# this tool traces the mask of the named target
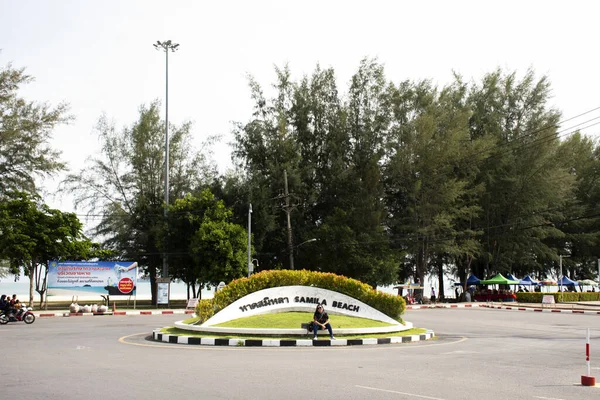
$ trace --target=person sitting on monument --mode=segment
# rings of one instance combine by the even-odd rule
[[[332,328],[330,324],[328,314],[324,310],[323,305],[319,304],[316,308],[313,318],[313,340],[317,340],[317,331],[320,329],[327,329],[330,335],[330,340],[335,340],[333,333]]]

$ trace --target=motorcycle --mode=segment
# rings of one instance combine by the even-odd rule
[[[19,309],[12,316],[3,311],[0,312],[0,325],[4,325],[10,322],[15,322],[22,321],[28,324],[32,324],[35,320],[35,316],[32,311],[32,307],[24,307],[24,306]]]

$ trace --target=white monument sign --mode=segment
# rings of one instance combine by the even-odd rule
[[[318,304],[323,304],[326,312],[330,314],[338,314],[364,318],[380,321],[392,324],[398,324],[399,322],[366,304],[349,296],[325,289],[307,286],[282,286],[261,290],[250,294],[234,302],[205,322],[202,326],[209,326],[240,318],[256,315],[272,313],[295,311],[314,312]]]

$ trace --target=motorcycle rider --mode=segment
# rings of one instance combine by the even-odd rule
[[[12,310],[14,314],[16,317],[20,317],[24,309],[22,306],[22,305],[18,299],[17,300],[16,295],[13,295],[13,299],[11,301]]]
[[[7,313],[9,312],[10,304],[10,303],[11,302],[7,301],[7,297],[6,295],[2,295],[0,298],[0,311],[3,311]]]
[[[10,320],[14,320],[18,310],[21,306],[16,294],[13,294],[12,297],[9,302],[9,306],[7,308],[8,315]],[[7,299],[8,301],[8,296]]]

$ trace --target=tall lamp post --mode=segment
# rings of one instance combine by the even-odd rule
[[[562,288],[562,280],[563,276],[562,263],[562,259],[570,257],[569,255],[559,255],[559,289],[561,302],[563,297]]]
[[[298,249],[301,246],[308,243],[317,241],[316,237],[311,239],[307,240],[293,247],[291,253],[290,252],[291,269],[294,269],[294,260],[293,251]]]
[[[248,269],[248,276],[249,278],[253,271],[253,265],[251,257],[251,224],[252,206],[250,202],[249,206],[248,215],[248,240],[247,253],[248,261],[247,265]]]
[[[157,41],[154,45],[155,49],[165,52],[166,58],[166,85],[165,108],[165,168],[164,191],[164,199],[165,203],[164,210],[164,215],[166,220],[168,214],[169,198],[169,147],[168,124],[168,57],[169,51],[175,52],[178,48],[179,44],[172,43],[171,39],[163,42]],[[162,278],[168,278],[168,269],[167,254],[165,250],[163,257],[163,263]]]

